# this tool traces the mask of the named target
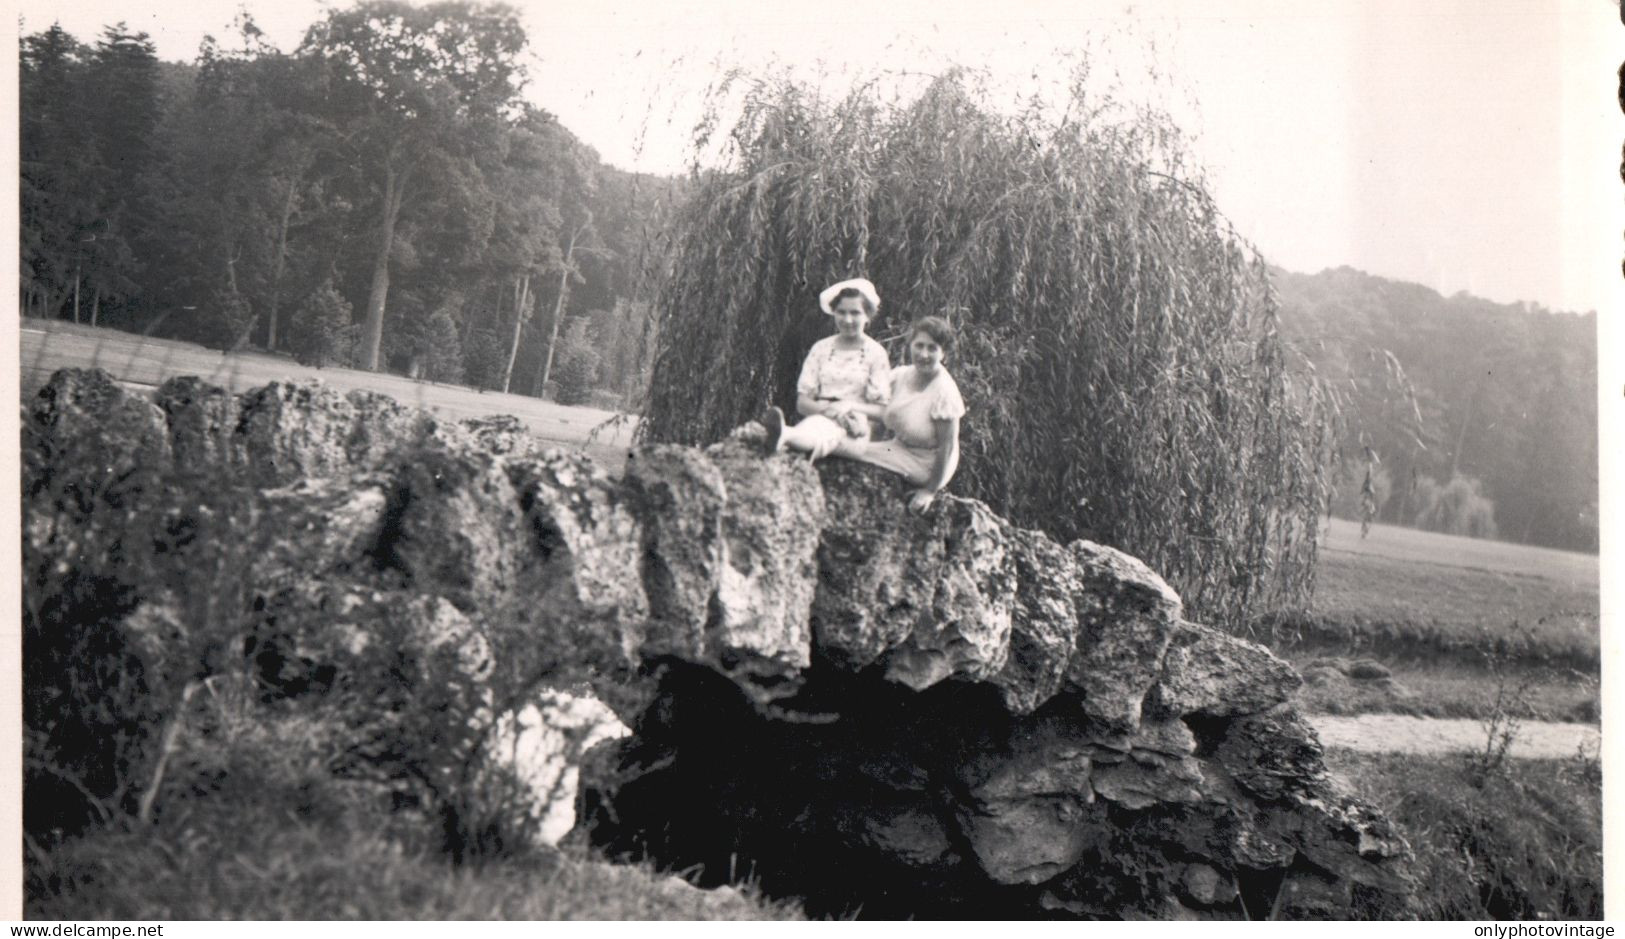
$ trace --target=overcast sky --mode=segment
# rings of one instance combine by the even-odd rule
[[[1057,52],[1093,47],[1136,88],[1147,48],[1177,85],[1155,91],[1191,131],[1221,207],[1274,263],[1309,273],[1340,264],[1427,284],[1447,294],[1463,290],[1501,301],[1530,300],[1561,309],[1608,309],[1616,296],[1622,226],[1618,169],[1625,126],[1615,100],[1615,72],[1625,47],[1617,3],[1606,0],[1179,0],[1133,5],[1096,0],[835,0],[795,4],[740,0],[675,0],[626,4],[521,2],[535,53],[531,96],[614,165],[658,171],[679,170],[705,89],[721,64],[816,63],[835,77],[882,68],[931,72],[950,60],[985,67],[1014,86],[1057,77]],[[43,0],[22,16],[30,33],[56,20],[84,40],[118,19],[151,34],[163,58],[191,60],[204,33],[223,35],[237,7],[245,4],[278,45],[289,50],[325,6],[315,0],[200,0],[160,5],[148,0]]]

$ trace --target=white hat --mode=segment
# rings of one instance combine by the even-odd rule
[[[836,283],[823,290],[819,297],[819,305],[825,314],[833,315],[832,305],[835,299],[844,289],[855,289],[867,300],[872,309],[878,310],[881,302],[873,284],[866,278],[854,278]]]

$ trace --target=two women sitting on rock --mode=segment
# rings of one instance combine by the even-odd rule
[[[769,452],[791,449],[808,453],[813,460],[832,454],[877,465],[901,475],[918,487],[910,496],[910,510],[923,512],[956,472],[959,454],[958,430],[965,407],[960,391],[943,363],[952,348],[953,334],[946,320],[932,315],[915,321],[909,329],[909,364],[892,368],[885,349],[864,331],[881,303],[872,282],[859,278],[835,283],[819,295],[822,310],[836,320],[836,334],[814,343],[805,361],[797,385],[797,410],[805,419],[788,426],[780,408],[770,407],[763,416]],[[873,440],[873,420],[879,420],[894,436],[889,440]]]

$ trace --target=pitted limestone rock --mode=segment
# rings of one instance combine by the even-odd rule
[[[239,417],[239,398],[225,389],[211,385],[194,376],[171,378],[157,389],[153,400],[165,414],[175,464],[179,467],[205,467],[239,462],[240,455],[233,450]]]
[[[1130,730],[1138,725],[1142,702],[1158,676],[1182,606],[1177,594],[1142,562],[1118,550],[1086,541],[1078,541],[1069,546],[1084,590],[1078,595],[1076,652],[1067,667],[1067,685],[1080,694],[1085,712],[1108,724]]]
[[[1295,670],[1267,649],[1199,624],[1180,622],[1165,659],[1162,674],[1152,694],[1152,708],[1163,714],[1196,714],[1215,717],[1234,717],[1264,711],[1289,698],[1303,681]]]

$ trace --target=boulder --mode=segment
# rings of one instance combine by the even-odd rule
[[[1287,699],[1303,683],[1296,670],[1262,646],[1199,624],[1181,622],[1163,662],[1162,672],[1152,693],[1151,706],[1162,714],[1193,714],[1212,717],[1234,717],[1261,712]]]
[[[1193,863],[1186,865],[1180,881],[1181,894],[1189,901],[1201,907],[1210,907],[1228,904],[1237,898],[1239,892],[1234,881],[1223,876],[1214,868],[1204,863]]]
[[[1118,550],[1086,541],[1075,542],[1070,549],[1083,590],[1077,596],[1076,651],[1067,668],[1067,685],[1077,693],[1085,712],[1114,727],[1132,729],[1138,722],[1144,698],[1156,680],[1183,605],[1174,591],[1142,562]]]
[[[1040,532],[1013,529],[1007,548],[1015,576],[1014,595],[1011,606],[1011,628],[1005,665],[991,681],[999,688],[1007,709],[1016,714],[1030,713],[1059,692],[1076,653],[1077,598],[1084,593],[1081,578],[1070,553]]]
[[[239,416],[239,398],[225,389],[211,385],[196,377],[187,376],[169,379],[154,394],[154,402],[164,413],[174,461],[178,468],[196,470],[235,464],[241,459],[234,446]]]

